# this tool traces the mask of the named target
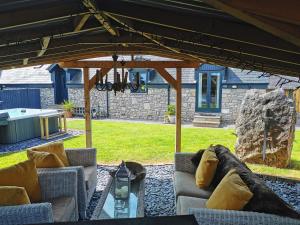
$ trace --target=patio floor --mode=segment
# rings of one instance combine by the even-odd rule
[[[46,140],[39,138],[35,138],[27,140],[13,144],[0,144],[0,154],[3,153],[17,152],[24,149],[29,148],[40,145],[45,144],[51,142],[64,140],[70,138],[84,134],[84,132],[80,130],[75,130],[69,129],[67,133],[61,136],[56,137],[48,140]]]

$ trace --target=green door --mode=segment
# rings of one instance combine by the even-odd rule
[[[196,111],[199,112],[220,112],[221,110],[221,81],[222,75],[221,77],[221,72],[199,72],[197,76],[196,100]]]

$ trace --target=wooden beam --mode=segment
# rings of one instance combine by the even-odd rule
[[[114,36],[119,36],[119,34],[117,30],[110,24],[109,19],[102,13],[104,12],[99,12],[99,11],[94,3],[90,0],[84,0],[82,1],[84,5],[84,6],[88,8],[88,9],[101,24],[108,32]]]
[[[181,86],[182,72],[182,68],[176,68],[176,81],[177,86],[176,91],[176,125],[175,146],[175,150],[176,152],[180,152],[181,150],[181,116],[182,98],[182,90]]]
[[[0,31],[8,30],[16,28],[27,27],[35,25],[35,26],[41,24],[46,24],[50,22],[55,22],[65,20],[77,16],[87,14],[87,10],[81,12],[77,4],[63,4],[58,4],[54,0],[53,4],[47,4],[47,7],[43,7],[39,4],[38,6],[32,7],[24,7],[23,9],[13,10],[9,10],[3,11],[0,15]]]
[[[177,83],[176,81],[171,74],[167,72],[165,68],[159,67],[154,67],[155,70],[170,84],[175,89],[177,89]]]
[[[137,33],[138,34],[152,41],[161,47],[162,47],[171,51],[175,53],[179,53],[187,55],[190,57],[194,58],[198,60],[205,61],[205,59],[202,59],[197,56],[189,54],[184,53],[180,51],[175,48],[170,47],[159,40],[154,38],[150,35],[136,30],[131,27],[127,24],[123,22],[114,16],[108,13],[105,13],[105,15],[106,15],[114,20],[127,28],[129,32]]]
[[[286,42],[279,38],[275,37],[271,34],[255,27],[247,23],[245,23],[220,12],[216,16],[208,14],[204,15],[200,13],[197,14],[180,12],[181,13],[174,13],[174,11],[166,9],[150,7],[145,7],[142,2],[138,4],[132,1],[104,0],[97,0],[99,9],[118,17],[119,18],[128,18],[135,21],[139,21],[143,23],[146,28],[148,24],[156,24],[162,27],[175,29],[185,31],[194,32],[194,35],[191,35],[191,39],[198,35],[207,35],[213,37],[218,38],[220,43],[224,39],[235,41],[237,46],[240,43],[247,43],[258,46],[267,46],[270,48],[275,48],[287,51],[297,52],[298,51],[293,44]]]
[[[272,34],[297,46],[300,46],[300,33],[298,27],[299,26],[294,26],[293,25],[294,29],[292,29],[292,24],[284,24],[277,21],[271,20],[273,19],[263,18],[258,16],[252,15],[248,12],[246,12],[241,9],[237,8],[233,5],[230,4],[231,1],[225,1],[227,0],[222,1],[218,0],[205,0],[203,1],[211,5],[216,8],[221,10],[231,15],[240,19],[257,27]],[[270,7],[272,7],[271,4],[270,2]]]
[[[44,55],[44,54],[46,51],[49,45],[51,37],[47,36],[49,37],[43,37],[41,40],[41,45],[42,49],[38,51],[37,56],[39,57],[43,55]]]
[[[92,146],[92,134],[91,115],[91,111],[90,98],[89,79],[89,68],[83,68],[84,82],[84,93],[85,111],[85,126],[86,144],[86,148],[91,148]]]
[[[300,6],[300,1],[298,0],[287,0],[283,2],[282,0],[262,0],[258,1],[240,0],[231,0],[229,1],[227,0],[226,3],[231,5],[231,6],[239,9],[246,12],[251,12],[251,14],[259,15],[265,17],[276,20],[297,25],[300,25],[300,16],[299,12]]]
[[[76,31],[80,31],[83,27],[89,18],[91,16],[88,14],[86,14],[82,16],[79,22],[76,26],[74,30],[76,33]]]
[[[156,67],[165,68],[174,68],[178,67],[185,68],[198,68],[200,64],[200,61],[125,61],[125,67],[128,68],[152,68]],[[92,68],[111,68],[115,65],[113,61],[68,61],[66,62],[61,62],[60,65],[63,68],[85,68],[83,67]],[[116,63],[117,67],[121,68],[122,66],[121,62],[119,61]]]
[[[29,60],[29,58],[24,58],[23,61],[23,65],[27,65]]]
[[[168,40],[177,41],[179,48],[182,43],[185,44],[189,44],[191,49],[195,46],[200,46],[212,48],[224,51],[230,53],[238,53],[242,55],[271,59],[274,61],[283,61],[289,63],[299,63],[299,59],[300,55],[299,52],[283,51],[279,49],[273,48],[269,48],[266,46],[258,46],[246,43],[237,43],[234,41],[227,39],[223,39],[222,41],[218,38],[212,36],[202,35],[196,35],[192,32],[177,30],[172,29],[163,27],[158,25],[149,24],[148,23],[146,27],[145,24],[140,22],[134,22],[134,28],[145,33],[163,40],[168,39],[163,43],[168,44]]]
[[[97,74],[96,74],[90,79],[89,84],[89,90],[93,89],[95,86],[97,79]],[[100,79],[104,77],[112,68],[102,68],[100,71],[101,77],[99,77]]]

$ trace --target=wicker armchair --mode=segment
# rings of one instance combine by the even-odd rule
[[[77,171],[65,171],[61,172],[53,171],[45,173],[40,171],[38,174],[42,195],[42,202],[25,205],[11,206],[0,207],[0,225],[12,225],[33,224],[48,223],[70,221],[78,221],[77,190]]]
[[[88,206],[90,200],[96,188],[97,182],[97,173],[96,152],[96,148],[84,148],[82,149],[65,149],[70,165],[69,167],[59,168],[47,168],[38,169],[38,171],[44,171],[42,172],[53,171],[76,171],[78,176],[77,179],[77,189],[78,207],[79,215],[80,219],[86,219],[86,210]]]

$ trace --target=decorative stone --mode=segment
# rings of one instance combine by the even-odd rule
[[[284,95],[283,90],[278,89],[264,94],[251,90],[247,92],[243,101],[242,102],[238,117],[236,121],[236,127],[237,141],[235,147],[237,157],[245,162],[260,164],[282,168],[287,167],[290,163],[295,130],[296,114],[293,101]],[[263,159],[264,139],[265,141],[266,150],[265,159]]]

